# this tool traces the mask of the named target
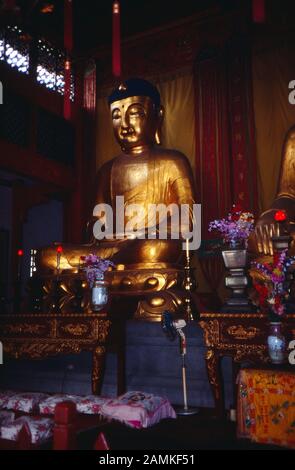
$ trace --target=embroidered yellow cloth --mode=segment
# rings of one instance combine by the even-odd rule
[[[295,372],[291,372],[268,370],[244,369],[240,371],[238,379],[238,400],[237,409],[238,429],[237,427],[238,437],[244,438],[248,438],[256,442],[272,444],[283,446],[290,448],[295,448]]]

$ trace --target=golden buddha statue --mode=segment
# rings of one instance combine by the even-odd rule
[[[254,235],[250,241],[249,250],[262,255],[273,255],[273,248],[271,238],[280,234],[280,230],[279,225],[274,218],[276,211],[280,210],[284,210],[287,216],[288,226],[294,241],[295,237],[295,125],[287,133],[283,147],[281,168],[277,195],[270,208],[261,214],[257,222]]]
[[[150,220],[149,211],[151,205],[175,206],[187,205],[191,210],[194,202],[194,187],[191,168],[187,158],[180,152],[159,147],[161,126],[164,115],[164,110],[160,103],[159,91],[150,83],[142,79],[130,79],[123,83],[113,91],[109,98],[109,103],[115,137],[121,147],[122,153],[103,165],[97,174],[96,183],[96,194],[94,215],[91,223],[94,235],[97,223],[100,229],[105,226],[105,214],[96,212],[98,207],[105,204],[112,208],[113,214],[110,226],[115,227],[117,220],[116,205],[119,197],[123,201],[124,213],[120,226],[127,227],[135,216],[129,208],[139,205],[142,209],[136,220],[136,237],[125,232],[121,233],[119,229],[99,240],[96,234],[88,245],[63,245],[63,250],[59,258],[59,273],[75,273],[81,265],[81,257],[90,253],[113,260],[118,269],[108,274],[112,289],[118,293],[128,290],[138,293],[151,289],[156,291],[168,289],[178,283],[177,279],[183,256],[183,239],[171,235],[173,227],[168,219],[168,236],[164,239],[157,236],[160,218]],[[38,273],[53,273],[57,267],[56,245],[38,251],[37,266]],[[179,229],[180,236],[186,231],[180,222]],[[146,234],[154,234],[147,239]]]

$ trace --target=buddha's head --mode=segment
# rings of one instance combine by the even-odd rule
[[[112,93],[109,98],[109,102],[115,137],[124,152],[139,153],[145,148],[153,146],[156,143],[160,144],[160,130],[163,118],[163,109],[160,103],[160,96],[157,88],[147,81],[142,79],[129,79],[117,87]]]

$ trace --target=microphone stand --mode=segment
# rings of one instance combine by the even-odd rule
[[[188,407],[187,392],[186,367],[186,360],[185,362],[186,354],[186,338],[184,333],[181,327],[177,327],[177,322],[173,322],[176,328],[176,331],[179,336],[180,346],[180,350],[182,361],[182,375],[183,397],[183,406],[178,405],[174,407],[177,415],[183,416],[194,415],[198,413],[199,409],[195,407]]]
[[[187,393],[186,366],[186,362],[185,360],[187,348],[186,345],[186,337],[182,329],[186,326],[185,320],[181,319],[173,321],[171,313],[169,311],[165,311],[162,315],[162,327],[168,338],[173,341],[178,334],[180,345],[180,352],[182,360],[182,377],[183,399],[183,406],[179,405],[174,407],[177,414],[182,416],[193,415],[197,414],[200,410],[197,408],[188,406]]]

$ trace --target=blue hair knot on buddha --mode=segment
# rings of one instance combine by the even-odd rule
[[[158,109],[160,106],[160,95],[156,87],[149,82],[143,79],[137,78],[132,78],[123,82],[117,87],[114,89],[108,99],[109,105],[114,102],[130,97],[135,96],[145,96],[150,98]]]

